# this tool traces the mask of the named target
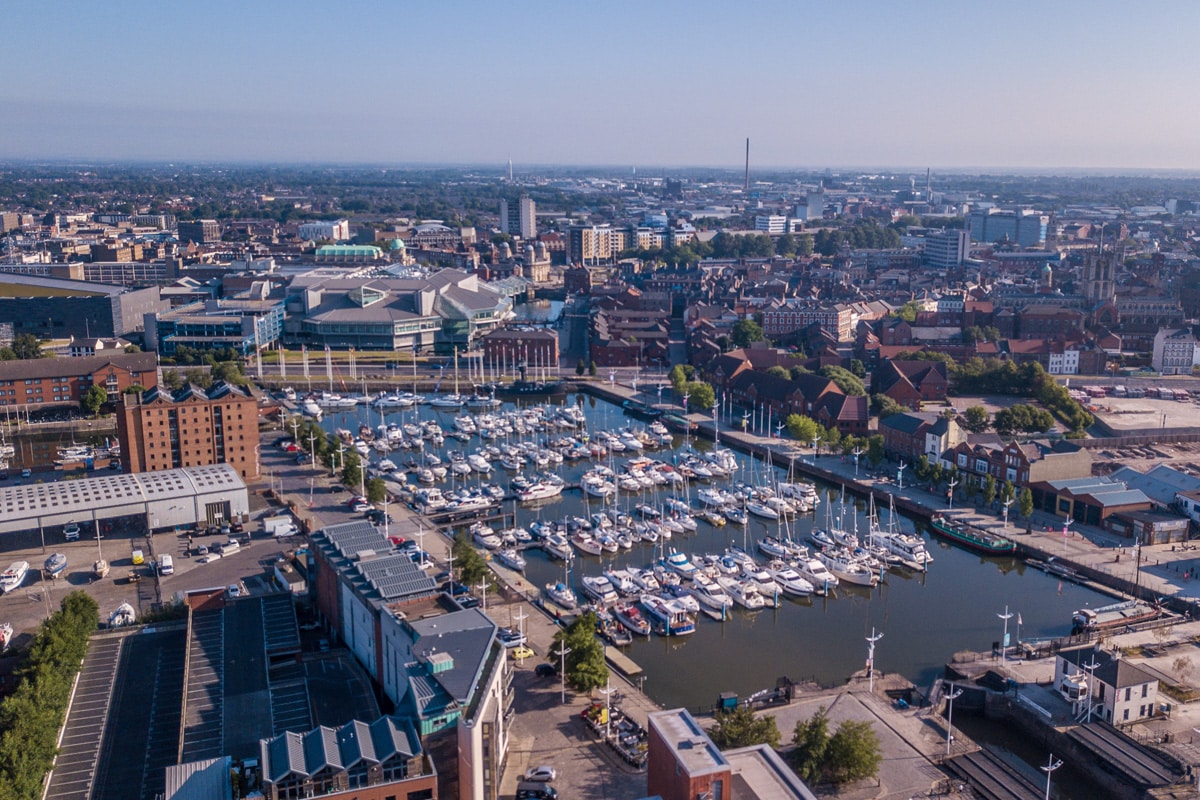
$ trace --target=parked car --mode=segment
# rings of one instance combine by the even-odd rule
[[[526,645],[523,644],[511,649],[512,657],[519,660],[533,658],[535,655],[534,651]]]
[[[204,556],[209,554],[209,547],[205,544],[200,544],[193,549],[193,554],[197,556]]]
[[[558,794],[556,790],[551,786],[538,782],[529,782],[523,781],[518,783],[517,792],[515,796],[518,800],[557,800]]]
[[[68,522],[63,529],[64,536],[66,541],[77,541],[80,537],[80,525],[75,522]]]
[[[535,676],[550,678],[557,677],[558,673],[558,669],[555,665],[548,663],[541,663],[535,669]]]
[[[518,631],[510,628],[501,628],[498,632],[498,638],[502,645],[507,648],[511,648],[523,645],[527,642],[527,637]]]
[[[465,594],[457,597],[456,602],[464,609],[476,608],[481,606],[481,599],[471,594]]]
[[[540,782],[551,782],[555,780],[557,775],[555,767],[547,765],[533,767],[526,770],[523,776],[523,781]]]

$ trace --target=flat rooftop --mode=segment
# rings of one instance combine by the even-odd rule
[[[1200,405],[1195,401],[1178,401],[1153,398],[1122,398],[1110,396],[1088,399],[1087,406],[1096,418],[1115,433],[1150,433],[1163,428],[1200,427]]]
[[[670,745],[677,760],[684,765],[690,775],[695,776],[729,768],[729,763],[704,730],[686,709],[675,709],[649,714],[648,719],[649,725],[658,731],[664,741]]]

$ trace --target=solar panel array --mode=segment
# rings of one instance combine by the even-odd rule
[[[385,601],[404,597],[436,591],[436,583],[405,554],[397,554],[359,563],[357,566],[360,573]]]

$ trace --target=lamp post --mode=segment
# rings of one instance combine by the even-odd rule
[[[818,452],[817,450],[820,439],[819,434],[815,433],[812,438],[812,443],[814,455],[814,459],[818,457]]]
[[[610,696],[613,690],[611,686],[611,675],[606,681],[606,688],[597,690],[605,696],[605,740],[607,741],[611,732],[610,726],[611,712]]]
[[[1049,800],[1050,795],[1051,777],[1052,773],[1063,765],[1063,760],[1059,760],[1055,761],[1052,752],[1049,757],[1048,764],[1039,768],[1047,774],[1046,782],[1045,794],[1044,796],[1045,800]]]
[[[564,647],[560,651],[559,655],[561,660],[560,674],[561,684],[561,703],[565,705],[565,659],[566,655],[573,651],[569,648]]]
[[[869,691],[873,692],[874,662],[874,654],[876,642],[883,638],[884,634],[882,632],[876,633],[875,629],[873,626],[871,636],[864,638],[868,643],[868,650],[867,667],[869,682]]]
[[[1093,686],[1094,672],[1101,664],[1095,660],[1094,653],[1089,663],[1080,665],[1087,671],[1089,676],[1087,686],[1087,722],[1090,723],[1092,711],[1093,693]]]
[[[897,472],[899,489],[903,491],[903,475],[904,471],[909,465],[901,461]]]
[[[948,483],[948,510],[952,510],[953,506],[953,491],[956,486],[959,485],[959,481],[955,478]]]
[[[997,613],[997,617],[1003,620],[1004,625],[1003,630],[1003,638],[1001,644],[1001,660],[1005,661],[1006,651],[1008,643],[1008,633],[1007,629],[1008,621],[1015,615],[1010,612],[1006,604],[1005,613]]]
[[[948,704],[948,719],[946,749],[946,756],[949,757],[951,753],[952,735],[952,727],[953,703],[955,699],[962,695],[964,690],[955,688],[953,682],[950,685],[950,692],[947,696]]]
[[[859,465],[861,455],[865,452],[862,448],[856,446],[852,453],[854,458],[855,472],[855,478],[857,479],[858,475]]]

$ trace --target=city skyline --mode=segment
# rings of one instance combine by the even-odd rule
[[[1009,4],[1003,14],[933,2],[901,9],[877,2],[847,8],[767,3],[729,13],[714,4],[564,6],[535,2],[503,10],[476,3],[406,9],[402,15],[382,4],[213,4],[199,7],[131,3],[119,13],[78,3],[48,14],[36,6],[14,7],[0,65],[25,80],[7,82],[0,95],[8,119],[0,158],[209,162],[296,162],[433,165],[448,164],[588,165],[602,167],[738,167],[749,136],[752,170],[845,167],[1115,171],[1200,170],[1200,156],[1191,133],[1200,121],[1200,108],[1182,101],[1200,63],[1187,37],[1200,21],[1200,7],[1162,2],[1126,16],[1115,3]]]

